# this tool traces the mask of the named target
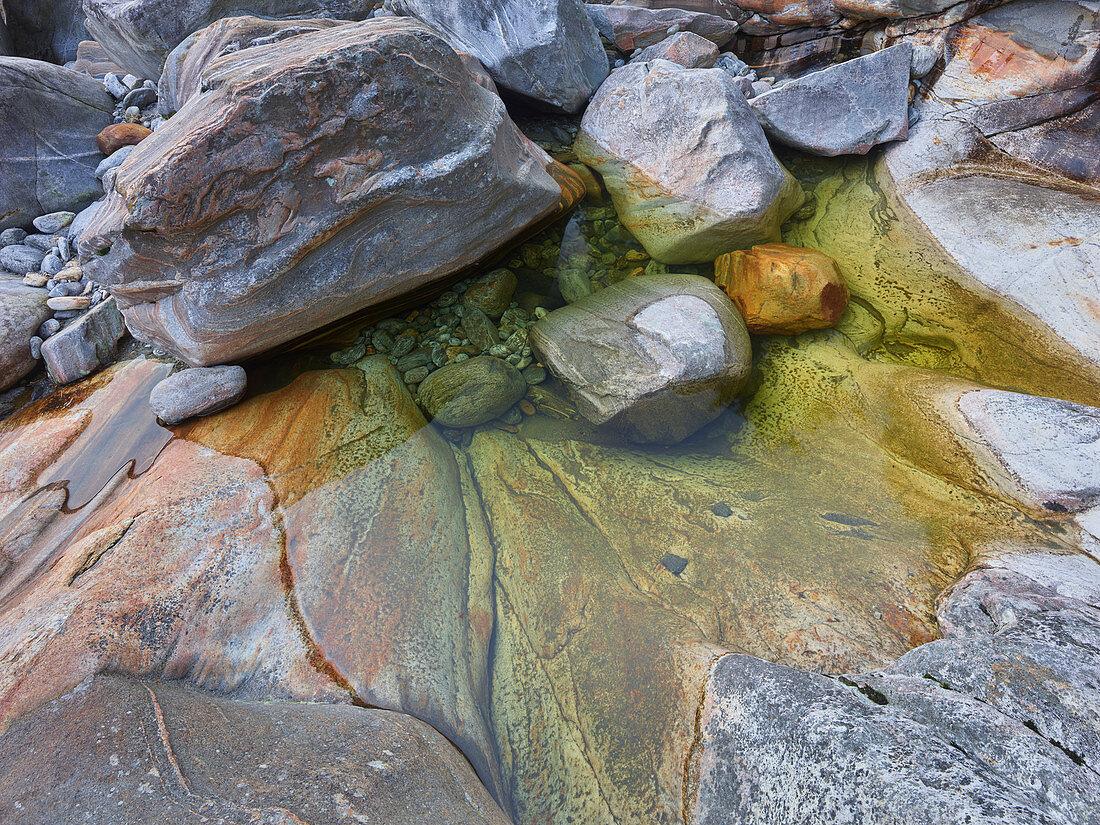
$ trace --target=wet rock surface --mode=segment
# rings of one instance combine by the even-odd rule
[[[666,61],[628,65],[612,73],[586,110],[576,145],[578,157],[601,174],[623,223],[655,259],[668,263],[708,262],[729,249],[778,239],[778,226],[803,202],[799,186],[775,158],[739,87],[723,70],[689,70]]]
[[[192,823],[242,821],[337,823],[353,818],[388,825],[411,823],[503,823],[507,820],[455,748],[430,727],[407,716],[379,710],[333,705],[237,701],[182,688],[178,684],[99,675],[20,720],[0,736],[0,813],[11,825],[76,820],[90,815],[102,823]]]
[[[513,237],[540,224],[571,202],[551,172],[569,176],[516,130],[499,99],[477,84],[452,51],[420,23],[390,18],[314,32],[280,43],[241,50],[211,64],[204,76],[210,92],[195,99],[139,147],[119,171],[112,192],[78,239],[93,278],[109,284],[134,332],[196,365],[226,363],[263,351],[362,308],[427,285],[472,264]],[[321,111],[296,103],[295,87],[307,77],[341,114],[340,130]],[[403,219],[415,223],[420,253],[391,266]],[[372,90],[396,94],[401,107],[351,106],[367,76]],[[233,169],[237,184],[192,208],[195,191],[211,188],[221,175],[220,166]],[[361,147],[364,134],[375,134],[381,147],[348,161],[349,141]],[[252,106],[260,97],[270,100],[269,80],[276,78],[280,105]],[[271,154],[251,155],[252,138],[266,134]],[[251,256],[252,247],[265,249],[263,258]],[[126,207],[136,197],[142,209]]]
[[[399,13],[419,18],[441,32],[452,46],[479,59],[498,86],[567,113],[579,113],[607,75],[607,62],[596,30],[580,0],[391,0],[389,6]]]
[[[110,123],[113,103],[101,84],[91,78],[45,62],[13,57],[0,57],[0,107],[5,113],[0,129],[0,177],[4,184],[0,189],[0,229],[29,226],[32,219],[44,213],[67,209],[77,210],[91,203],[102,191],[93,173],[101,158],[94,139],[95,134]]]
[[[483,356],[444,367],[430,374],[419,387],[419,396],[429,414],[441,425],[447,427],[471,427],[495,419],[518,402],[526,392],[527,385],[519,371],[512,365],[498,358]]]

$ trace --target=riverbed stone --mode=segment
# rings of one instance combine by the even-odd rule
[[[690,70],[661,59],[647,63],[633,63],[616,70],[601,87],[584,115],[575,148],[580,159],[601,174],[624,226],[642,243],[653,258],[668,264],[709,262],[731,249],[778,240],[779,225],[803,203],[801,187],[776,159],[741,90],[731,76],[719,69]]]
[[[194,824],[246,816],[284,822],[334,823],[350,819],[387,825],[426,825],[443,821],[457,825],[505,825],[506,819],[460,753],[430,726],[404,714],[346,705],[238,701],[188,689],[176,683],[102,674],[18,720],[0,739],[0,813],[10,825],[41,823],[43,810],[55,821],[76,821],[92,813],[104,825],[154,821]]]
[[[835,325],[848,305],[849,293],[835,261],[815,250],[780,243],[754,246],[749,251],[736,251],[720,256],[715,262],[715,281],[731,299],[741,314],[749,331],[758,334],[798,334],[808,330],[825,328]]]
[[[799,149],[820,155],[863,154],[880,143],[906,139],[908,132],[908,90],[912,57],[912,44],[903,43],[788,81],[778,88],[753,97],[750,106],[769,137]]]
[[[390,0],[389,7],[401,14],[417,17],[442,33],[455,49],[471,54],[480,60],[498,86],[554,109],[568,113],[579,113],[608,74],[608,64],[596,29],[589,17],[581,0]]]
[[[420,384],[418,395],[429,415],[442,426],[456,428],[477,426],[498,417],[521,399],[526,392],[527,384],[518,370],[506,361],[492,356],[481,356],[451,364],[433,372]]]
[[[44,251],[27,244],[23,243],[0,247],[0,269],[18,275],[25,275],[31,272],[38,271],[46,255]]]
[[[589,4],[585,7],[600,33],[621,51],[627,54],[639,48],[644,49],[666,39],[670,28],[675,27],[681,32],[690,32],[710,41],[719,47],[723,46],[732,38],[739,28],[736,21],[713,14],[684,10],[680,8],[663,8],[651,9],[628,5]]]
[[[175,424],[193,417],[208,415],[222,410],[238,402],[248,386],[245,371],[241,366],[220,366],[183,370],[163,380],[152,389],[149,398],[149,403],[159,419],[169,424]]]
[[[497,268],[469,282],[462,301],[466,307],[480,310],[493,319],[499,319],[508,307],[515,292],[517,281],[515,274],[509,269]]]
[[[30,341],[39,327],[51,314],[46,305],[46,292],[15,281],[0,278],[0,392],[16,383],[31,371],[37,363],[37,359],[30,352]]]
[[[705,38],[690,32],[680,32],[642,50],[632,61],[644,62],[658,59],[667,60],[689,69],[700,68],[709,68],[714,66],[719,54],[717,46]]]
[[[151,130],[139,124],[133,123],[122,123],[109,125],[96,136],[96,143],[103,155],[112,156],[124,147],[136,145],[153,133]]]
[[[462,320],[463,328],[472,345],[482,352],[486,352],[492,347],[500,343],[497,327],[485,313],[478,309],[471,307],[464,312]]]
[[[111,122],[114,103],[98,81],[59,66],[24,58],[0,57],[0,108],[6,113],[0,124],[0,178],[4,183],[0,190],[0,229],[29,226],[34,218],[50,212],[82,209],[98,196],[101,189],[93,174],[101,158],[94,141],[94,135]]]
[[[518,133],[499,98],[477,84],[451,49],[423,24],[392,16],[308,33],[281,42],[244,49],[212,61],[203,76],[207,89],[141,144],[118,171],[114,188],[78,239],[83,265],[90,279],[110,287],[135,335],[199,366],[243,360],[370,305],[397,298],[474,264],[520,234],[531,231],[573,204],[583,191],[575,176]],[[384,109],[355,104],[366,79],[401,103]],[[298,106],[301,84],[325,84],[326,111]],[[195,208],[194,193],[217,180],[230,169],[237,183]],[[286,158],[308,143],[311,161],[290,163]],[[388,150],[362,153],[367,133]],[[262,132],[270,153],[255,155],[252,141]],[[348,127],[336,129],[327,113],[332,110]],[[395,260],[392,251],[399,238],[407,252]],[[417,231],[404,234],[401,221],[414,221]]]
[[[751,368],[751,347],[743,320],[728,299],[713,283],[697,276],[637,276],[610,286],[547,315],[530,329],[531,347],[545,365],[566,384],[581,413],[593,423],[607,426],[639,442],[679,443],[719,415],[745,385]]]
[[[67,384],[81,379],[114,362],[117,344],[126,333],[126,326],[114,298],[109,298],[93,308],[82,317],[48,339],[42,346],[42,355],[51,378],[59,384]],[[54,302],[67,299],[48,299]],[[88,305],[84,297],[84,308]]]

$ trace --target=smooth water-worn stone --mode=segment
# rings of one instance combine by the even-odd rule
[[[636,441],[670,443],[681,441],[718,416],[745,385],[751,368],[751,348],[744,323],[730,302],[713,283],[697,276],[638,276],[622,281],[549,314],[530,329],[531,346],[542,362],[567,385],[581,413],[593,423],[605,425]]]
[[[457,825],[505,825],[507,820],[461,755],[438,732],[414,718],[381,710],[338,705],[237,701],[183,688],[177,684],[110,675],[97,676],[19,720],[0,739],[0,816],[11,825],[30,825],[49,820],[75,822],[90,816],[104,825],[143,822],[199,823],[241,821],[333,823],[354,821],[393,825],[427,825],[445,821]]]
[[[370,0],[247,0],[230,5],[215,0],[84,0],[87,27],[92,36],[118,64],[137,76],[157,80],[169,53],[188,36],[224,17],[252,13],[262,14],[271,18],[332,18],[338,20],[361,20],[368,16],[374,4]]]
[[[584,116],[575,147],[578,157],[601,174],[623,224],[645,247],[650,256],[665,263],[708,262],[731,249],[777,240],[779,225],[803,203],[799,183],[778,163],[744,96],[732,77],[719,69],[691,70],[661,60],[650,63],[630,64],[614,72],[597,93]]]
[[[107,73],[113,73],[117,76],[125,75],[125,71],[112,61],[110,57],[95,40],[83,40],[77,45],[76,59],[73,65],[74,71],[88,74],[99,80],[104,80]]]
[[[111,288],[136,336],[168,350],[194,366],[234,362],[281,344],[371,305],[391,300],[453,274],[570,207],[580,195],[579,181],[518,132],[499,98],[477,84],[451,49],[422,24],[402,18],[381,18],[300,35],[271,45],[248,48],[211,61],[202,77],[208,91],[192,99],[166,124],[144,140],[118,171],[113,190],[78,239],[88,277]],[[363,84],[397,104],[366,105]],[[328,101],[323,109],[305,105],[306,89]],[[225,174],[234,176],[234,187],[220,185]],[[263,134],[264,153],[255,150],[257,136]],[[394,259],[396,244],[406,251]]]
[[[809,330],[834,326],[848,305],[849,294],[835,261],[818,251],[784,244],[757,245],[747,251],[736,251],[720,256],[715,262],[715,281],[736,305],[750,332],[761,334],[798,334]]]
[[[16,244],[0,248],[0,269],[18,275],[25,275],[31,272],[38,271],[46,256],[46,252],[26,244]]]
[[[103,180],[108,172],[119,167],[129,156],[133,151],[136,144],[123,146],[98,164],[95,173],[96,178]],[[79,230],[84,227],[78,226]],[[86,223],[85,219],[82,223]]]
[[[5,390],[20,380],[35,367],[37,360],[30,352],[30,341],[39,327],[51,314],[46,305],[46,295],[44,291],[27,286],[17,281],[0,279],[0,391]]]
[[[527,384],[518,370],[506,361],[492,356],[481,356],[449,365],[433,372],[420,384],[418,395],[426,410],[436,422],[445,427],[471,427],[493,420],[517,403],[526,394]]]
[[[153,133],[151,130],[139,124],[133,123],[122,123],[109,125],[96,136],[96,143],[103,155],[112,156],[124,147],[136,145]],[[99,171],[97,167],[97,176]]]
[[[246,371],[240,366],[220,366],[182,370],[158,383],[150,392],[149,403],[157,417],[168,424],[176,424],[193,417],[208,415],[222,410],[238,402],[243,396],[247,387]]]
[[[1100,638],[1100,610],[1073,591],[1100,589],[1100,566],[1085,557],[1022,552],[991,562],[992,568],[972,571],[946,593],[938,609],[946,638],[915,649],[881,672],[838,679],[802,672],[738,654],[720,658],[711,671],[701,712],[694,775],[698,777],[693,821],[706,825],[735,821],[774,824],[838,819],[919,823],[1094,823],[1100,798],[1100,719],[1095,710],[1099,676],[1094,647]]]
[[[56,234],[60,232],[71,224],[74,217],[75,213],[67,211],[58,211],[36,217],[32,222],[34,227],[41,233],[49,235]]]
[[[390,7],[402,14],[417,17],[441,32],[452,46],[479,59],[498,86],[569,114],[580,112],[608,73],[607,60],[596,30],[581,0],[390,0]]]
[[[0,229],[28,226],[35,217],[59,210],[80,210],[100,194],[100,186],[93,175],[101,158],[94,141],[94,135],[111,122],[114,102],[97,80],[61,67],[38,61],[11,57],[0,57],[0,108],[4,113],[0,126]]]
[[[590,3],[585,7],[600,33],[622,51],[628,53],[639,48],[644,49],[667,38],[669,28],[676,26],[680,32],[690,32],[706,39],[720,47],[726,44],[738,30],[738,24],[734,21],[716,15],[673,8],[648,9],[630,5],[599,5]]]
[[[113,297],[100,303],[77,321],[64,328],[60,333],[51,336],[42,349],[42,355],[51,378],[57,383],[66,384],[79,380],[114,362],[117,344],[126,333],[126,325]],[[84,307],[88,305],[86,297]],[[56,301],[65,299],[49,299]]]
[[[905,139],[908,133],[908,89],[913,46],[903,43],[791,80],[774,90],[753,97],[750,105],[768,136],[799,149],[821,155],[864,154],[872,147],[881,143]]]
[[[509,269],[494,269],[469,283],[463,297],[464,306],[480,310],[493,319],[499,319],[511,302],[517,283],[516,276]]]
[[[61,64],[76,59],[79,42],[87,38],[81,0],[4,0],[4,12],[13,47],[12,53],[24,57]]]
[[[477,347],[479,351],[486,352],[492,347],[500,343],[497,327],[485,313],[478,309],[471,307],[464,312],[462,319],[462,325],[467,337],[473,346]]]
[[[709,68],[715,65],[718,55],[718,47],[709,40],[690,32],[680,32],[642,50],[632,61],[643,62],[660,59],[669,61],[690,69],[697,68]]]

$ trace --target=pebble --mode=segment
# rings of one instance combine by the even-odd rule
[[[115,73],[107,73],[103,80],[104,86],[108,93],[117,100],[121,100],[129,93],[129,89]]]
[[[505,345],[501,344],[497,344],[488,349],[488,354],[500,358],[507,358],[511,353]]]
[[[27,232],[19,228],[10,228],[0,232],[0,247],[19,244],[23,242],[27,236]]]
[[[528,399],[524,399],[519,402],[518,407],[523,414],[527,416],[534,416],[537,412],[535,407]]]
[[[476,308],[469,308],[463,318],[463,328],[472,345],[482,352],[490,350],[496,345],[498,338],[498,331],[496,326],[490,318],[482,311]]]
[[[31,247],[40,251],[44,254],[49,252],[54,247],[54,240],[51,236],[43,234],[30,234],[25,237],[23,244]]]
[[[47,307],[56,311],[71,311],[84,309],[88,308],[90,302],[88,297],[76,295],[72,296],[52,297],[47,300]]]
[[[499,418],[504,423],[512,425],[518,425],[523,419],[523,414],[518,406],[513,406],[504,412]]]
[[[431,362],[431,357],[430,352],[420,349],[398,359],[395,365],[399,372],[404,373],[414,368],[421,366],[425,366]]]
[[[30,339],[29,344],[31,357],[36,360],[41,359],[41,348],[44,340],[38,336],[34,336]]]
[[[416,347],[416,340],[414,336],[410,334],[403,334],[396,337],[390,351],[390,355],[397,358],[403,357],[411,352]]]
[[[75,296],[80,294],[82,288],[79,282],[64,282],[58,284],[51,289],[48,298],[54,298],[71,296]]]
[[[60,321],[66,321],[77,317],[82,314],[83,310],[75,309],[71,310],[67,310],[55,311],[54,318]]]
[[[82,277],[82,271],[79,265],[74,263],[70,263],[58,272],[54,274],[54,280],[59,282],[66,281],[79,281]]]
[[[40,266],[40,271],[45,274],[51,276],[55,275],[63,269],[65,264],[60,255],[55,252],[50,252],[43,260]]]
[[[46,339],[58,332],[61,327],[61,322],[54,318],[50,318],[41,325],[38,330],[38,334],[41,338]]]
[[[151,130],[138,124],[131,123],[111,124],[96,135],[96,143],[100,151],[109,158],[124,147],[136,145],[152,134]],[[102,161],[97,169],[97,174],[103,165]]]
[[[371,344],[376,351],[383,353],[387,353],[392,349],[394,342],[393,336],[382,330],[374,333],[371,339]]]
[[[26,285],[33,287],[45,287],[49,279],[48,277],[38,272],[31,272],[24,276],[23,281]]]
[[[133,123],[137,123],[140,119],[140,109],[136,106],[129,106],[124,113],[124,118],[126,122]]]
[[[492,271],[471,282],[468,287],[464,296],[465,307],[479,309],[491,318],[500,318],[511,301],[517,285],[517,279],[514,273],[507,269],[501,268]]]
[[[531,365],[522,370],[522,374],[524,379],[529,386],[534,386],[543,383],[547,378],[547,373],[545,369],[537,365]]]
[[[70,225],[75,217],[75,213],[68,211],[58,211],[35,218],[32,222],[35,228],[42,233],[50,235],[55,234],[59,232]]]
[[[139,85],[140,79],[134,75],[128,73],[121,78],[121,82],[128,90],[132,90]]]
[[[418,384],[428,377],[431,371],[428,366],[420,366],[408,371],[404,373],[403,378],[407,384]]]
[[[58,240],[58,253],[62,260],[66,262],[70,261],[74,256],[74,251],[72,245],[72,243],[68,237],[63,235]]]

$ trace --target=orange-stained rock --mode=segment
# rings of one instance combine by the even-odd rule
[[[152,134],[151,130],[137,123],[117,123],[104,128],[96,137],[97,146],[103,154],[110,155],[117,151],[125,146],[136,145]]]
[[[798,334],[808,330],[826,328],[835,324],[848,304],[849,292],[833,259],[816,250],[779,243],[770,243],[721,255],[715,262],[715,280],[740,310],[749,330],[759,334]]]

